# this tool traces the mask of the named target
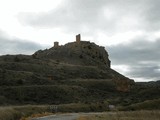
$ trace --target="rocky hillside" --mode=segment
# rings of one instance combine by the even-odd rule
[[[94,43],[91,43],[87,41],[82,41],[78,43],[76,42],[74,42],[66,44],[63,46],[55,46],[49,49],[44,50],[40,50],[34,53],[33,56],[34,58],[41,59],[51,59],[56,61],[59,62],[67,64],[77,65],[88,66],[101,66],[109,68],[110,66],[110,61],[108,57],[108,54],[104,47],[99,46]]]
[[[0,57],[0,86],[1,91],[11,91],[7,92],[0,93],[0,101],[5,99],[7,102],[10,99],[15,99],[15,101],[22,101],[26,103],[31,103],[26,101],[32,101],[42,99],[38,102],[42,103],[50,99],[49,95],[47,91],[53,95],[51,98],[58,96],[57,90],[64,96],[66,95],[68,99],[71,103],[70,97],[68,98],[67,94],[72,94],[74,88],[74,92],[83,91],[83,93],[74,94],[77,100],[77,98],[85,100],[82,98],[78,98],[84,94],[85,97],[88,93],[88,100],[92,98],[92,92],[94,91],[95,95],[99,95],[104,94],[100,97],[108,96],[110,92],[117,91],[121,91],[126,92],[130,90],[130,86],[135,82],[130,79],[111,69],[111,63],[109,59],[108,54],[104,47],[99,46],[94,43],[91,43],[87,41],[82,41],[78,38],[76,42],[68,43],[63,46],[59,46],[57,41],[52,48],[44,50],[40,50],[36,52],[32,55],[5,55]],[[58,97],[54,100],[61,102],[62,103],[66,100]],[[14,98],[14,96],[17,96],[22,94],[21,98]],[[43,92],[46,97],[44,101],[42,98]],[[37,91],[41,91],[42,94],[37,94]],[[33,94],[38,96],[32,99]],[[25,92],[31,91],[31,95]],[[15,91],[22,91],[19,94]],[[9,88],[4,87],[9,85]],[[67,90],[69,92],[66,94]],[[65,91],[65,93],[62,92]]]

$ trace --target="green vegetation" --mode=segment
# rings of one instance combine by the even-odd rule
[[[78,120],[159,120],[160,116],[160,111],[136,111],[132,112],[113,112],[100,114],[87,116],[82,116],[77,119]]]
[[[66,112],[86,112],[105,111],[109,108],[105,107],[109,105],[106,103],[92,103],[88,104],[78,103],[71,103],[73,104],[69,104],[53,105],[32,105],[20,106],[4,107],[0,107],[0,120],[18,120],[18,119],[27,117],[32,116],[37,114],[41,114],[44,115],[46,113],[52,113],[59,112],[57,113]],[[53,107],[56,106],[56,109]]]
[[[73,103],[71,104],[66,104],[58,105],[57,108],[58,106],[58,111],[61,112],[97,112],[108,111],[108,103],[90,103],[86,104],[82,103]]]
[[[0,87],[0,92],[1,96],[0,99],[0,103],[4,105],[7,104],[22,104],[20,105],[27,104],[56,104],[82,102],[84,103],[89,102],[103,101],[104,98],[112,94],[110,92],[106,92],[98,89],[94,89],[93,86],[86,85],[86,87],[78,86],[74,85],[76,83],[72,82],[74,83],[68,83],[73,85],[43,85],[26,86],[22,86],[4,87]]]
[[[137,110],[137,108],[133,108],[132,105],[139,103],[143,103],[144,101],[151,100],[155,100],[160,98],[160,89],[158,85],[156,87],[140,85],[137,83],[133,86],[129,92],[120,92],[115,89],[115,86],[112,81],[100,79],[99,80],[91,79],[73,79],[69,80],[62,80],[52,81],[51,85],[45,84],[47,85],[33,85],[5,86],[1,86],[0,89],[0,104],[3,105],[20,105],[31,104],[35,105],[48,104],[59,104],[80,103],[102,103],[107,100],[108,104],[114,105],[119,108],[123,108],[123,107],[128,110]],[[155,109],[159,109],[159,107],[155,105],[151,104],[149,104],[154,106],[148,106],[148,108],[143,107],[145,108],[143,109],[154,109],[155,106],[156,108]]]
[[[32,55],[8,55],[0,56],[0,105],[24,105],[29,104],[33,105],[50,104],[59,104],[82,103],[84,104],[89,103],[102,103],[108,100],[115,99],[123,93],[117,91],[117,87],[116,80],[123,81],[127,82],[126,86],[131,83],[127,83],[128,78],[109,68],[108,63],[109,60],[108,55],[104,48],[98,46],[93,43],[87,42],[81,42],[81,44],[69,43],[63,46],[56,48],[52,48],[44,50],[40,50],[36,52]],[[83,58],[79,58],[82,54]],[[101,57],[101,59],[98,58]]]
[[[37,114],[47,112],[55,112],[50,109],[49,105],[56,105],[59,112],[91,112],[115,110],[151,110],[160,109],[160,82],[136,83],[110,68],[110,61],[108,57],[108,54],[103,47],[99,47],[93,43],[87,42],[81,42],[81,44],[71,43],[61,46],[57,48],[52,48],[38,51],[31,56],[29,55],[8,55],[0,56],[0,106],[22,106],[20,107],[2,107],[0,113],[0,118],[7,118],[3,120],[13,120],[23,116],[29,116],[32,114]],[[109,109],[109,105],[116,107],[113,109]]]
[[[153,100],[146,100],[146,101],[134,104],[132,104],[126,107],[124,107],[121,109],[119,110],[160,110],[160,99],[155,99]]]

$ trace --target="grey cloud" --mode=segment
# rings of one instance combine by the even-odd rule
[[[38,27],[55,27],[53,28],[60,27],[64,29],[64,30],[66,29],[70,31],[76,31],[81,30],[82,27],[83,29],[83,26],[91,27],[90,25],[91,23],[94,27],[96,25],[94,21],[98,21],[98,18],[101,16],[97,13],[99,13],[99,10],[97,10],[95,5],[94,5],[89,2],[90,0],[86,2],[85,0],[84,5],[78,0],[78,1],[73,0],[75,1],[70,0],[72,1],[71,3],[69,2],[64,4],[59,8],[55,10],[50,11],[46,13],[34,14],[27,13],[25,14],[23,13],[19,15],[20,20],[24,21],[25,22],[30,25],[32,25]]]
[[[110,57],[112,64],[117,65],[125,65],[129,66],[130,70],[129,68],[128,73],[125,73],[129,76],[136,77],[140,77],[148,79],[160,79],[160,46],[160,39],[157,39],[157,40],[153,42],[145,40],[137,40],[132,42],[128,44],[120,44],[115,46],[111,46],[107,47]]]
[[[146,31],[145,34],[151,34],[160,29],[160,13],[159,15],[160,8],[160,0],[97,0],[64,0],[62,4],[57,8],[47,12],[39,13],[20,13],[17,18],[25,25],[29,25],[34,27],[51,28],[59,28],[66,32],[70,32],[74,34],[81,33],[85,36],[87,35],[91,35],[96,38],[97,33],[101,32],[108,35],[109,34],[113,35],[118,33],[122,33],[123,30],[128,31]],[[133,75],[133,76],[150,78],[154,76],[158,79],[159,72],[156,71],[160,60],[160,47],[159,49],[160,44],[160,40],[156,40],[155,42],[150,42],[146,40],[142,39],[143,40],[137,39],[138,40],[126,45],[122,45],[112,46],[107,48],[109,52],[112,64],[117,65],[127,65],[131,67],[130,71],[127,75]],[[105,9],[108,10],[107,16],[112,11],[114,15],[108,18],[103,13]],[[130,23],[125,26],[125,25],[126,22]],[[132,26],[132,22],[138,23],[134,24]],[[127,21],[127,19],[131,20],[131,21]],[[147,62],[149,64],[143,64]]]
[[[159,5],[160,7],[160,1],[158,0],[153,0],[155,1],[151,0],[147,0],[147,3],[145,7],[146,7],[144,12],[142,14],[144,18],[145,22],[144,20],[145,28],[147,30],[159,30],[160,26],[160,15],[159,13],[160,9]]]
[[[143,78],[147,80],[149,79],[152,80],[160,80],[160,71],[157,70],[160,69],[160,67],[157,66],[153,64],[151,65],[145,65],[142,64],[138,65],[132,66],[128,74],[130,76],[136,78]]]
[[[145,8],[144,3],[145,3],[149,0],[140,0],[136,1],[130,0],[123,1],[125,0],[98,0],[100,1],[94,0],[86,0],[82,2],[82,0],[67,0],[59,7],[50,11],[42,13],[22,13],[18,15],[19,20],[24,24],[30,25],[36,27],[44,27],[61,28],[64,30],[74,32],[80,31],[82,34],[85,28],[89,29],[89,33],[94,33],[100,30],[102,30],[109,33],[110,32],[115,32],[119,30],[117,24],[120,24],[121,20],[132,15],[135,19],[136,21],[136,17],[140,17],[137,19],[141,19],[142,15],[143,12]],[[111,18],[107,19],[103,13],[104,8],[105,9],[109,9],[108,13],[109,15],[112,11],[114,14]]]
[[[146,40],[137,40],[131,43],[126,45],[127,44],[118,44],[120,45],[112,46],[108,47],[108,48],[111,58],[113,58],[114,63],[117,64],[121,64],[126,63],[131,64],[139,62],[145,62],[149,61],[147,62],[154,61],[160,61],[160,46],[159,48],[160,44],[160,40],[156,40],[155,42],[151,42]]]
[[[27,42],[29,41],[14,38],[14,39],[9,38],[6,34],[1,31],[0,32],[0,55],[9,54],[32,54],[36,51],[42,48],[44,48],[44,46],[42,46],[33,42]]]

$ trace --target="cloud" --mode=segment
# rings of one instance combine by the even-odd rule
[[[112,54],[110,56],[114,58],[114,60],[113,58],[114,64],[121,64],[126,63],[131,64],[139,62],[154,62],[152,61],[156,62],[160,61],[160,47],[159,49],[160,43],[160,39],[157,40],[152,42],[153,41],[141,40],[143,41],[139,40],[135,40],[132,42],[128,44],[121,44],[113,46],[109,46],[109,48],[108,48],[110,52],[108,53]]]
[[[148,2],[144,15],[145,13],[145,17],[144,17],[146,21],[145,22],[144,24],[146,24],[146,29],[149,30],[147,29],[152,30],[159,30],[160,24],[160,14],[159,13],[160,9],[159,4],[160,6],[160,1],[159,0],[151,1],[153,0],[148,0],[147,4]]]
[[[47,12],[39,13],[19,13],[18,18],[23,24],[32,26],[36,27],[49,28],[60,28],[66,31],[67,32],[80,32],[85,34],[86,32],[92,34],[97,32],[98,31],[104,31],[107,33],[112,33],[121,32],[124,30],[131,30],[138,29],[142,27],[143,27],[143,18],[145,18],[145,16],[144,12],[148,2],[145,0],[140,0],[136,1],[130,0],[123,1],[125,0],[99,0],[97,3],[97,0],[86,0],[82,2],[82,0],[67,0],[62,3],[61,6],[57,7],[57,8]]]
[[[32,54],[36,51],[42,48],[44,48],[44,46],[42,46],[39,44],[33,42],[29,42],[26,40],[24,40],[16,38],[11,38],[6,34],[4,32],[0,31],[0,55],[9,54]]]
[[[143,78],[145,80],[160,80],[160,75],[159,77],[160,71],[159,72],[160,66],[157,66],[153,64],[152,65],[148,64],[149,65],[140,64],[138,67],[138,65],[131,67],[131,70],[129,71],[129,75],[135,78]]]
[[[78,0],[62,0],[61,4],[58,7],[48,11],[42,12],[22,12],[17,15],[17,17],[21,24],[35,28],[41,29],[52,29],[56,31],[60,31],[67,34],[75,34],[80,33],[84,36],[88,38],[95,39],[101,44],[108,39],[110,43],[117,43],[117,41],[124,41],[132,39],[133,40],[137,35],[137,34],[141,33],[145,36],[154,36],[154,32],[160,32],[160,17],[159,13],[160,9],[159,4],[160,6],[160,1],[158,0],[152,1],[154,0],[97,0],[84,0],[86,1]],[[160,37],[160,35],[157,36]]]
[[[119,45],[111,46],[107,47],[113,66],[126,66],[124,72],[125,74],[135,78],[154,79],[160,79],[158,75],[160,71],[159,66],[160,68],[160,48],[159,50],[160,42],[160,28],[160,13],[159,15],[160,7],[160,0],[97,0],[62,0],[62,3],[58,7],[46,12],[21,12],[16,16],[22,25],[40,29],[44,28],[47,29],[52,29],[60,31],[66,34],[75,34],[80,33],[90,38],[98,39],[97,41],[104,44],[108,42],[113,42]],[[126,44],[118,44],[123,42]],[[124,67],[119,67],[122,69]]]
[[[160,71],[160,39],[158,39],[154,41],[142,40],[135,40],[127,44],[121,44],[107,47],[112,63],[115,67],[120,65],[123,66],[127,66],[127,70],[123,73],[134,78],[142,78],[147,80],[148,79],[156,80],[160,79],[160,75],[159,77]],[[121,67],[122,70],[119,70],[123,72],[123,68],[123,67]]]

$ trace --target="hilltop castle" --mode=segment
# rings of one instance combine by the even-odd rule
[[[88,41],[82,41],[81,39],[81,35],[79,34],[77,35],[76,36],[76,40],[75,42],[71,42],[61,46],[60,46],[58,41],[54,42],[54,46],[52,48],[41,51],[42,50],[37,51],[34,55],[35,57],[40,58],[48,58],[65,63],[70,64],[78,65],[93,66],[101,66],[105,67],[110,68],[111,64],[111,60],[110,62],[109,57],[107,50],[106,52],[105,47],[97,45],[95,43]]]
[[[76,43],[80,43],[81,41],[81,35],[79,34],[77,35],[76,36]],[[59,42],[55,41],[57,42],[54,42],[54,47],[59,47]]]
[[[91,56],[92,60],[90,60],[91,63],[96,61],[100,64],[101,64],[100,62],[104,63],[106,65],[110,68],[111,66],[111,62],[108,57],[109,56],[107,50],[106,52],[105,47],[96,45],[95,43],[91,43],[88,41],[81,41],[81,35],[80,34],[76,35],[76,41],[74,42],[68,43],[63,46],[64,47],[60,46],[62,47],[59,46],[59,42],[54,42],[54,46],[53,48],[57,49],[56,52],[58,49],[59,53],[62,53],[63,49],[65,48],[67,51],[65,51],[65,52],[69,51],[68,52],[67,54],[68,54],[69,52],[70,56],[74,56],[71,54],[79,54],[80,58],[84,58],[87,56],[85,55],[90,56]],[[63,57],[62,58],[67,55],[63,55],[59,57]],[[58,54],[57,53],[57,56],[60,56]],[[87,59],[89,59],[88,56]]]

